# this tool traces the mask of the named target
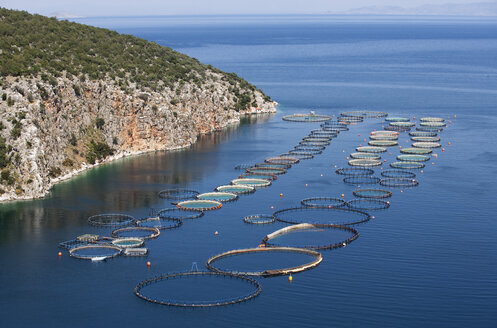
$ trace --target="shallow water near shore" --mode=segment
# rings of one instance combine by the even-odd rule
[[[209,326],[286,327],[346,326],[391,327],[493,327],[497,318],[497,243],[496,232],[497,154],[494,138],[497,122],[497,21],[492,19],[383,18],[367,19],[319,16],[181,18],[80,19],[84,23],[115,29],[166,45],[226,71],[233,71],[258,86],[280,104],[277,115],[246,118],[240,126],[201,137],[190,149],[130,157],[96,168],[55,186],[47,199],[0,204],[0,312],[2,328],[43,326],[62,327],[165,325],[173,327]],[[253,225],[242,222],[244,216],[299,206],[302,199],[315,196],[340,197],[351,200],[357,187],[343,183],[344,176],[335,174],[335,167],[347,167],[346,159],[373,129],[382,129],[381,119],[368,119],[337,136],[323,153],[292,167],[269,187],[244,196],[198,219],[185,221],[179,229],[163,231],[160,237],[145,243],[150,251],[148,258],[118,257],[98,264],[70,258],[65,251],[59,259],[57,243],[87,233],[110,235],[111,229],[91,227],[86,222],[90,215],[107,212],[124,213],[139,217],[147,216],[151,208],[173,207],[157,197],[158,190],[181,187],[207,192],[238,177],[243,172],[234,170],[234,165],[257,163],[291,149],[319,123],[293,123],[280,120],[283,115],[314,110],[319,114],[334,114],[355,109],[376,110],[403,117],[440,116],[451,122],[440,134],[444,149],[433,150],[439,156],[428,161],[422,173],[416,170],[419,187],[393,190],[390,209],[370,212],[376,219],[354,227],[361,236],[345,248],[322,252],[324,260],[317,268],[295,275],[291,284],[286,277],[259,279],[264,291],[257,299],[239,305],[203,310],[188,310],[164,307],[143,301],[132,293],[138,282],[162,273],[190,270],[194,261],[201,270],[209,257],[231,249],[257,247],[264,236],[287,225],[280,223]],[[236,297],[247,292],[246,287],[234,284],[216,286],[217,297]],[[262,264],[294,265],[300,258],[262,259]],[[211,288],[197,283],[184,297],[199,297]],[[382,156],[392,163],[399,154],[397,146]],[[398,139],[404,148],[412,143],[405,132]],[[174,287],[172,295],[182,295],[183,282]],[[233,258],[226,263],[234,265],[241,259]]]

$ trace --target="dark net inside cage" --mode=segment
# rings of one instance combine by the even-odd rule
[[[229,273],[224,273],[200,271],[189,271],[191,272],[170,273],[145,280],[139,283],[134,290],[135,295],[144,300],[157,304],[169,306],[184,307],[212,307],[236,304],[247,301],[261,294],[262,288],[258,282],[250,278]]]
[[[410,178],[386,178],[379,181],[380,185],[388,187],[396,187],[398,188],[403,187],[401,188],[415,187],[419,185],[419,183],[417,180]]]
[[[348,184],[355,185],[368,185],[375,184],[379,183],[380,179],[380,178],[372,176],[351,176],[343,178],[343,181]]]
[[[416,176],[416,174],[412,172],[405,170],[396,169],[393,169],[389,170],[385,170],[381,172],[381,174],[383,177],[390,178],[415,178]]]
[[[263,167],[272,168],[278,168],[287,169],[291,168],[291,165],[289,164],[280,164],[262,163],[259,163],[255,164],[255,167],[260,167],[265,168]]]
[[[313,224],[336,225],[353,225],[363,223],[369,221],[371,217],[368,213],[362,211],[346,208],[338,207],[299,207],[297,208],[292,208],[278,211],[272,214],[278,221],[292,224],[309,223]]]
[[[299,159],[294,157],[288,156],[281,156],[279,157],[274,157],[265,159],[266,164],[267,163],[274,164],[297,164],[299,161]]]
[[[139,227],[130,227],[122,228],[114,230],[111,234],[113,238],[126,238],[130,237],[146,239],[152,239],[158,237],[160,234],[160,230],[155,227],[149,227],[141,226]]]
[[[250,215],[243,218],[243,220],[245,223],[252,224],[267,224],[275,222],[275,217],[274,219],[273,215],[263,214],[257,214],[253,215]]]
[[[310,151],[321,151],[325,149],[326,149],[326,147],[321,145],[305,145],[299,144],[294,147],[295,150]]]
[[[292,156],[299,159],[300,160],[305,160],[314,158],[314,156],[315,154],[309,152],[299,151],[292,151],[290,154],[290,152],[286,154],[280,154],[283,156]]]
[[[261,179],[272,180],[270,181],[277,179],[277,175],[273,174],[255,173],[255,172],[253,173],[245,173],[241,174],[238,178],[242,179],[245,178]]]
[[[343,247],[352,242],[359,236],[359,233],[353,228],[341,226],[323,226],[304,223],[283,228],[265,236],[262,242],[267,246],[272,247],[295,247],[311,249],[331,249]]]
[[[326,197],[311,197],[313,198],[308,198],[304,199],[301,201],[301,205],[308,207],[342,207],[346,205],[346,202],[343,200],[338,198]]]
[[[159,195],[160,198],[164,199],[181,200],[194,198],[195,196],[199,194],[199,192],[194,190],[179,188],[175,188],[177,189],[168,189],[160,191],[158,195]]]
[[[375,189],[360,189],[353,191],[353,195],[360,198],[377,199],[381,199],[388,198],[392,196],[392,192],[388,191],[389,190]]]
[[[162,209],[157,212],[157,216],[161,218],[168,219],[177,219],[181,220],[188,219],[196,219],[201,217],[205,215],[203,212],[195,212],[187,211],[177,208],[172,208],[168,209]]]
[[[377,111],[366,111],[368,110],[363,111],[359,110],[360,111],[353,111],[343,112],[339,114],[342,116],[360,116],[364,118],[378,118],[387,117],[389,113]]]
[[[283,116],[282,119],[286,121],[297,122],[324,122],[332,119],[331,116],[325,115],[321,115],[310,113],[308,114],[296,114]]]
[[[336,170],[336,173],[340,175],[355,176],[370,176],[374,174],[374,170],[367,168],[355,167],[351,167],[353,168],[340,168]]]
[[[180,219],[176,218],[168,218],[157,216],[158,217],[154,217],[144,218],[142,219],[137,221],[136,223],[138,227],[147,227],[156,228],[160,230],[174,229],[179,227],[182,225],[182,221]]]
[[[294,149],[289,151],[288,153],[291,154],[308,154],[317,155],[322,153],[322,150],[317,149],[312,147],[298,147],[298,146]]]
[[[410,126],[393,126],[389,125],[384,127],[384,130],[389,131],[406,132],[410,131],[413,128]]]
[[[379,210],[386,209],[390,207],[390,205],[389,201],[385,201],[377,199],[355,199],[348,202],[347,201],[347,205],[349,208],[368,211],[371,210]]]
[[[94,261],[97,260],[106,260],[104,259],[115,257],[121,254],[122,250],[120,247],[109,245],[86,245],[82,246],[73,248],[69,250],[70,256],[81,259],[85,259]]]
[[[129,215],[121,214],[97,214],[99,215],[94,215],[88,218],[88,222],[90,225],[104,227],[121,227],[131,225],[135,223],[135,218]]]

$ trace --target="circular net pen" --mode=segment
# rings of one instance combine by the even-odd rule
[[[420,126],[427,127],[434,127],[438,128],[440,127],[444,127],[447,125],[443,122],[422,122],[421,121]]]
[[[177,208],[170,208],[166,209],[163,209],[157,212],[157,216],[162,219],[176,219],[181,220],[196,219],[201,217],[204,216],[204,212],[195,212],[187,211]]]
[[[269,224],[275,222],[275,218],[271,215],[263,214],[256,214],[254,215],[250,215],[243,218],[243,220],[245,223],[252,224]]]
[[[379,183],[380,179],[380,178],[372,176],[349,176],[351,177],[346,177],[343,179],[344,183],[352,185],[370,185]]]
[[[299,163],[299,159],[294,157],[286,156],[281,156],[279,157],[273,157],[265,159],[265,162],[271,164],[285,164],[290,165]]]
[[[378,135],[370,135],[370,139],[373,140],[383,141],[384,140],[398,140],[398,135],[384,135],[380,134]]]
[[[325,226],[306,223],[303,223],[283,228],[265,236],[262,241],[266,247],[295,247],[309,249],[334,249],[343,247],[351,243],[359,237],[359,233],[354,228],[339,226]],[[307,240],[311,238],[311,242]]]
[[[171,273],[152,278],[141,282],[135,287],[134,292],[137,297],[149,302],[161,305],[176,307],[203,308],[231,305],[248,301],[258,296],[262,291],[261,285],[253,279],[244,276],[226,273],[199,271],[189,271],[191,272]],[[230,294],[234,287],[243,289],[243,295],[232,297],[227,297],[223,294]],[[205,299],[197,299],[199,290],[203,291],[207,294]],[[162,290],[167,295],[161,295]],[[225,297],[217,297],[220,294]],[[166,287],[162,287],[163,283]],[[173,287],[177,284],[176,288]]]
[[[348,131],[342,128],[331,126],[325,126],[320,129],[324,132],[323,133],[329,134],[327,136],[331,138],[335,138],[343,131]],[[311,132],[310,136],[315,136],[316,134],[317,133]],[[324,134],[320,134],[321,136]]]
[[[373,167],[382,165],[382,163],[380,160],[370,159],[352,159],[348,161],[349,166],[368,167]]]
[[[316,142],[330,142],[331,140],[331,138],[327,136],[320,136],[310,135],[301,139],[303,140],[301,141]]]
[[[403,154],[410,154],[425,155],[433,153],[431,149],[423,148],[403,148],[399,151]]]
[[[308,207],[324,207],[333,208],[344,207],[347,203],[343,200],[338,198],[324,197],[311,197],[313,198],[308,198],[304,199],[301,201],[301,205]]]
[[[179,188],[175,188],[177,189],[169,189],[163,190],[158,193],[159,197],[160,198],[165,199],[176,200],[174,201],[189,199],[194,198],[197,194],[198,196],[199,192],[194,190]]]
[[[88,218],[88,223],[93,226],[102,227],[122,227],[131,225],[135,223],[135,218],[129,215],[121,214],[97,214],[99,215],[94,215]]]
[[[372,140],[367,143],[371,146],[389,147],[396,146],[398,145],[398,142],[394,140]]]
[[[370,199],[381,199],[388,198],[392,196],[392,192],[388,191],[389,190],[373,189],[359,189],[352,192],[355,197]]]
[[[115,257],[121,255],[122,251],[120,247],[109,245],[86,245],[84,246],[76,247],[69,250],[70,256],[75,258],[88,260],[95,261],[100,261]]]
[[[332,117],[327,115],[321,115],[309,113],[310,114],[296,114],[283,116],[282,118],[284,121],[299,122],[306,122],[304,123],[313,122],[323,122],[328,121],[332,119]]]
[[[210,200],[190,200],[186,201],[178,202],[177,207],[184,210],[193,211],[203,211],[216,210],[221,208],[222,207],[222,203],[218,201]]]
[[[306,154],[317,155],[322,153],[322,150],[318,150],[314,148],[310,147],[298,147],[294,149],[289,151],[288,153],[291,154]]]
[[[395,127],[406,128],[410,128],[415,126],[415,123],[413,122],[407,122],[401,121],[403,122],[397,121],[395,122],[390,122],[389,125]]]
[[[247,173],[265,174],[278,175],[284,174],[287,172],[286,169],[281,168],[261,167],[252,167],[247,169]]]
[[[437,132],[423,131],[411,131],[413,132],[409,132],[409,135],[413,137],[433,137],[437,136]]]
[[[311,269],[319,265],[322,261],[322,255],[315,251],[309,249],[286,247],[264,247],[260,248],[253,248],[233,250],[222,253],[209,258],[206,264],[209,270],[217,272],[227,273],[227,272],[238,275],[268,277],[292,274]],[[260,257],[269,255],[282,257],[282,253],[286,258],[291,254],[298,257],[299,259],[303,257],[308,258],[312,258],[312,261],[288,267],[274,268],[275,261],[271,261],[266,264],[272,268],[264,268],[260,270],[242,269],[233,269],[220,267],[222,261],[229,262],[225,260],[227,259],[235,257],[261,256]]]
[[[355,167],[357,168],[340,168],[336,170],[336,173],[340,175],[353,176],[370,176],[374,174],[374,170],[366,168],[361,168]]]
[[[308,135],[312,136],[316,136],[319,137],[323,136],[324,137],[334,138],[338,136],[339,132],[338,130],[314,130]]]
[[[411,137],[411,140],[417,142],[438,142],[440,141],[440,137],[439,136],[431,137],[419,136],[421,137]]]
[[[226,192],[211,192],[207,193],[203,193],[196,196],[197,199],[202,200],[211,200],[220,202],[224,203],[225,202],[229,202],[237,200],[239,196],[237,194]]]
[[[389,113],[377,111],[366,111],[368,110],[363,111],[359,110],[360,111],[353,111],[343,112],[339,114],[342,116],[360,116],[364,118],[380,118],[387,117]]]
[[[111,236],[114,238],[140,238],[146,240],[153,239],[157,238],[160,234],[160,230],[155,227],[146,227],[141,226],[137,227],[130,227],[120,228],[112,231]]]
[[[254,173],[246,173],[242,174],[237,178],[242,179],[246,179],[244,178],[253,179],[263,179],[267,180],[272,181],[277,179],[277,176],[273,174]]]
[[[232,186],[233,185],[244,185],[252,187],[256,189],[270,186],[271,185],[271,181],[263,179],[250,179],[246,178],[248,179],[235,179],[231,181]]]
[[[294,149],[294,151],[284,154],[280,154],[283,156],[291,156],[299,159],[300,160],[306,160],[314,158],[314,154],[309,152],[299,151],[295,151]]]
[[[327,146],[331,143],[328,141],[325,142],[321,141],[300,141],[299,144],[305,147],[310,146]]]
[[[355,199],[348,202],[347,205],[349,208],[366,211],[375,210],[381,210],[386,209],[390,207],[390,203],[387,201],[385,201],[377,199],[369,199],[363,198],[365,199]]]
[[[404,178],[385,178],[380,181],[380,185],[388,187],[405,188],[411,187],[415,187],[419,185],[418,181],[414,179]]]
[[[433,132],[437,133],[443,131],[443,129],[442,127],[424,126],[418,126],[420,127],[416,127],[416,131],[431,132]]]
[[[235,194],[239,195],[243,194],[247,194],[255,192],[255,188],[251,187],[252,186],[240,185],[225,185],[221,186],[218,186],[215,190],[215,191],[232,193]]]
[[[413,147],[418,148],[430,148],[428,149],[435,148],[440,148],[441,146],[441,144],[436,142],[414,142],[412,145]]]
[[[347,124],[354,124],[363,122],[363,117],[359,116],[341,116],[337,118],[337,121],[340,122]]]
[[[115,239],[110,243],[115,246],[122,248],[135,248],[140,247],[144,245],[144,240],[140,238],[117,238],[119,239]]]
[[[291,165],[289,164],[280,164],[262,163],[258,163],[254,165],[256,166],[254,167],[269,168],[287,169],[291,168]]]
[[[400,161],[420,162],[424,162],[429,160],[430,158],[430,157],[426,155],[410,154],[401,154],[403,155],[398,155],[397,158]]]
[[[295,150],[304,151],[321,151],[325,149],[327,148],[325,146],[317,145],[306,145],[306,146],[299,144],[294,147]]]
[[[388,122],[409,122],[410,120],[410,118],[406,117],[389,117],[385,118],[385,121]]]
[[[408,161],[399,161],[391,163],[390,162],[390,167],[394,168],[403,169],[420,169],[425,167],[425,164],[420,162]]]
[[[362,211],[340,207],[298,207],[294,208],[291,208],[278,211],[273,214],[277,221],[293,224],[308,223],[322,225],[341,225],[346,226],[364,223],[370,220],[371,218],[369,214]]]
[[[167,218],[158,216],[156,217],[151,217],[142,219],[137,221],[136,223],[138,227],[156,228],[160,230],[164,230],[173,229],[180,227],[182,224],[182,220],[177,218]]]
[[[349,129],[346,124],[345,124],[342,122],[325,122],[325,123],[321,125],[321,128],[326,131],[333,131],[335,130],[340,132],[341,131],[348,131]]]
[[[350,154],[350,157],[354,159],[371,159],[376,160],[381,159],[381,156],[379,154],[362,152],[356,152]]]
[[[442,118],[438,117],[424,117],[420,118],[420,121],[423,122],[442,122],[446,121]]]
[[[416,174],[412,172],[404,170],[396,169],[392,169],[394,170],[385,170],[381,172],[382,177],[393,178],[412,178],[416,177]]]
[[[399,133],[400,132],[394,131],[386,131],[381,130],[377,131],[374,131],[370,132],[370,136],[385,136],[398,137]]]
[[[394,126],[388,125],[390,126],[385,126],[384,129],[386,131],[405,132],[409,132],[412,128],[411,126]]]
[[[361,146],[356,148],[356,151],[359,152],[375,153],[379,153],[386,152],[388,148],[376,146]]]

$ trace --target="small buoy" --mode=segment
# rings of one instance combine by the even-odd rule
[[[357,135],[360,136],[360,134]]]
[[[390,204],[390,202],[388,201],[385,203]]]
[[[401,193],[403,193],[403,190],[400,190]]]
[[[345,195],[343,194],[341,194],[341,196],[343,199]]]
[[[387,162],[386,158],[385,160],[384,158],[384,162]]]
[[[438,158],[438,154],[434,154],[434,157],[437,158]]]
[[[259,245],[259,248],[264,248],[265,247],[265,243],[264,245],[263,243]]]
[[[359,147],[362,147],[362,144],[359,144]]]
[[[371,216],[372,219],[375,219],[375,216]]]
[[[322,177],[323,177],[323,174],[319,175]],[[347,159],[348,159],[348,158],[347,157]]]
[[[58,255],[59,257],[62,256],[62,252],[58,252]]]
[[[358,189],[359,188],[362,186],[358,185]]]
[[[454,118],[456,118],[456,115],[454,115]]]
[[[453,122],[449,121],[449,125],[450,124]]]
[[[442,152],[446,151],[445,150],[445,148],[442,148]]]
[[[216,232],[213,234],[218,235],[219,234],[218,231],[214,231]]]
[[[280,193],[280,197],[283,197],[283,193]]]
[[[308,185],[309,184],[305,184],[306,188]]]
[[[434,162],[430,163],[433,165],[436,163]]]
[[[391,151],[389,154],[390,155],[392,155]]]
[[[349,160],[349,157],[346,157],[347,160]]]
[[[400,149],[403,147],[399,146],[399,150]]]
[[[448,145],[451,145],[451,142],[448,142]]]
[[[269,207],[272,209],[274,209],[274,206]]]
[[[346,247],[346,243],[344,241],[342,245],[344,246],[342,247]]]
[[[424,173],[424,171],[422,170],[419,172]]]
[[[332,208],[332,206],[330,205],[328,205],[328,208]]]
[[[366,138],[364,138],[364,142],[366,142]]]
[[[147,263],[147,267],[151,267],[151,263],[149,260]]]
[[[291,274],[290,273],[288,280],[289,278],[289,282],[292,282],[293,278]]]

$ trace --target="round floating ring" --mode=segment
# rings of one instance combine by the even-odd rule
[[[281,154],[281,156],[291,156],[299,159],[300,160],[305,160],[314,158],[314,154],[309,152],[297,151],[292,151],[291,153]]]
[[[394,131],[384,131],[380,130],[378,131],[374,131],[370,132],[370,135],[373,136],[382,136],[386,137],[389,136],[394,137],[398,137],[399,133],[400,132]]]
[[[271,185],[271,181],[270,181],[263,179],[251,179],[245,178],[247,179],[235,179],[231,181],[231,184],[236,185],[244,185],[252,187],[256,189],[269,186]]]
[[[392,196],[391,192],[387,190],[375,189],[359,189],[354,191],[353,190],[353,195],[360,198],[377,199],[379,199],[388,198]]]
[[[404,154],[402,155],[398,155],[397,158],[400,162],[401,161],[422,162],[427,161],[431,158],[430,157],[426,155],[412,154]]]
[[[279,168],[275,168],[267,167],[266,168],[262,167],[252,167],[247,169],[247,173],[265,174],[278,175],[284,174],[286,173],[286,169]]]
[[[444,128],[440,127],[424,126],[420,126],[416,128],[416,131],[431,132],[438,132],[436,133],[443,131],[443,129]]]
[[[436,132],[424,131],[411,131],[413,132],[409,132],[409,135],[413,137],[433,137],[437,136],[437,134]]]
[[[254,167],[268,168],[272,168],[287,169],[291,168],[291,165],[287,164],[278,164],[262,163],[258,163],[254,165],[256,166]]]
[[[373,140],[377,140],[381,141],[386,140],[398,140],[398,135],[384,135],[381,134],[377,135],[370,135],[370,139]]]
[[[328,121],[332,119],[332,117],[327,115],[307,114],[295,114],[291,115],[287,115],[282,117],[282,119],[286,121],[297,122],[323,122]]]
[[[318,252],[307,249],[287,247],[274,247],[266,248],[254,248],[233,250],[222,253],[209,258],[206,264],[209,270],[225,273],[227,272],[238,275],[271,277],[269,276],[287,275],[293,273],[301,272],[318,266],[322,260],[322,255]],[[303,254],[309,255],[315,258],[312,262],[306,263],[298,266],[286,268],[258,271],[246,272],[223,269],[214,267],[213,263],[223,258],[242,254],[253,253],[265,253],[267,252],[285,252]]]
[[[381,178],[370,176],[348,176],[350,177],[346,177],[343,179],[344,183],[350,184],[353,185],[375,184],[379,183],[380,179]]]
[[[307,223],[323,225],[337,225],[348,226],[363,223],[369,221],[371,218],[369,214],[365,212],[348,208],[336,207],[313,207],[308,206],[304,207],[291,208],[277,211],[273,215],[277,221],[293,224]],[[330,221],[315,221],[316,218],[312,216],[318,216],[319,214],[324,215],[326,220],[331,219]],[[356,216],[351,220],[344,220],[345,215],[351,215]],[[305,214],[299,219],[299,214],[305,213]]]
[[[438,136],[434,136],[436,137],[411,137],[411,140],[417,142],[436,142],[440,141],[440,137]]]
[[[377,153],[386,152],[388,148],[376,146],[360,146],[362,147],[357,147],[356,150],[358,152]]]
[[[394,122],[390,122],[389,125],[394,127],[398,127],[405,128],[410,127],[408,128],[415,126],[415,123],[411,122],[403,122],[398,121]]]
[[[371,159],[376,160],[381,158],[380,154],[361,152],[357,152],[355,153],[351,153],[350,156],[351,158],[356,159]]]
[[[157,216],[161,219],[176,219],[180,220],[191,219],[196,219],[201,217],[204,216],[204,212],[198,212],[194,213],[177,208],[170,208],[166,209],[163,209],[159,211],[158,210]]]
[[[308,207],[324,207],[333,208],[342,207],[346,205],[346,202],[343,200],[338,198],[320,197],[315,197],[311,198],[307,198],[301,201],[301,205]]]
[[[177,207],[184,210],[195,211],[201,211],[216,210],[221,208],[222,207],[222,203],[218,201],[210,200],[190,200],[186,201],[178,202]]]
[[[404,148],[400,150],[401,153],[405,154],[409,154],[426,155],[432,153],[432,151],[431,149],[423,148]]]
[[[365,176],[370,176],[374,174],[374,170],[366,168],[340,168],[336,170],[336,172],[337,174],[350,176],[362,176],[367,175]]]
[[[233,193],[225,192],[209,192],[207,193],[203,193],[196,196],[197,199],[202,200],[212,200],[224,203],[224,202],[228,202],[237,200],[239,196]]]
[[[389,117],[385,118],[385,121],[388,122],[409,122],[410,120],[409,118],[405,117]]]
[[[167,274],[149,279],[141,282],[135,287],[134,292],[136,296],[146,301],[162,305],[180,307],[190,307],[194,308],[201,307],[213,307],[230,305],[247,301],[256,297],[262,292],[262,287],[258,282],[251,278],[229,273],[208,272],[202,271],[192,271],[188,272]],[[235,279],[243,281],[248,283],[254,287],[252,291],[248,294],[234,298],[211,301],[205,301],[193,302],[181,300],[163,299],[147,296],[142,291],[144,288],[153,284],[175,279],[185,279],[189,277],[199,277],[201,276],[205,276]]]
[[[318,141],[319,142],[311,141],[300,141],[299,144],[305,147],[310,146],[327,146],[331,143],[330,142],[326,142]]]
[[[406,132],[410,131],[412,127],[408,126],[403,127],[401,126],[392,126],[388,125],[390,126],[385,126],[384,129],[386,131],[404,132]]]
[[[83,259],[95,261],[99,261],[118,256],[122,253],[122,248],[116,246],[108,245],[84,245],[86,246],[81,246],[70,249],[69,252],[70,256],[80,259]]]
[[[363,117],[357,116],[339,116],[337,119],[338,122],[342,122],[346,124],[353,124],[363,122]]]
[[[194,190],[179,188],[175,188],[177,189],[169,189],[163,190],[158,193],[159,197],[159,198],[166,199],[180,200],[189,199],[194,197],[199,194],[199,192]]]
[[[362,199],[355,199],[348,202],[347,205],[349,208],[361,210],[379,210],[386,209],[390,207],[390,203],[387,201],[380,200],[376,199],[369,199],[366,198]]]
[[[245,170],[253,165],[247,164],[238,164],[240,165],[237,165],[233,168],[236,170]]]
[[[158,228],[152,227],[125,227],[127,228],[122,228],[113,230],[111,234],[112,238],[127,238],[124,236],[120,236],[120,235],[128,233],[137,232],[139,232],[143,235],[135,238],[140,238],[145,240],[157,238],[160,234],[160,230]]]
[[[272,233],[265,236],[262,241],[266,246],[273,247],[296,247],[308,249],[332,249],[344,247],[349,244],[355,240],[359,237],[359,233],[354,229],[349,227],[339,226],[315,225],[317,224],[301,223],[303,224],[292,225],[278,230]],[[327,229],[334,230],[339,230],[343,231],[348,232],[351,236],[343,240],[329,244],[325,245],[313,245],[295,246],[277,244],[270,241],[277,237],[291,233],[298,233],[299,231],[312,230],[318,230],[322,231]]]
[[[383,164],[382,163],[380,160],[370,159],[352,159],[348,161],[348,163],[350,166],[369,167],[379,166]]]
[[[94,215],[88,218],[88,223],[91,225],[101,227],[121,227],[130,225],[135,223],[135,218],[129,215],[121,214],[97,214],[99,215]]]
[[[405,187],[403,188],[410,187],[414,187],[419,185],[418,181],[414,179],[404,178],[385,178],[380,181],[380,185],[390,187]]]
[[[420,126],[427,127],[444,127],[447,125],[443,122],[422,122],[421,121]]]
[[[412,145],[413,147],[418,148],[439,148],[441,147],[440,143],[432,142],[414,142]]]
[[[311,145],[304,146],[300,144],[294,147],[295,150],[306,151],[321,151],[327,148],[325,146]]]
[[[144,245],[144,240],[140,238],[116,238],[118,239],[114,239],[111,243],[115,246],[122,248],[133,248],[140,247]]]
[[[394,140],[372,140],[367,143],[371,146],[373,146],[390,147],[398,145],[398,142]]]
[[[319,131],[313,130],[309,135],[309,136],[322,137],[334,138],[338,136],[339,132],[340,131],[336,131],[318,130]]]
[[[302,141],[320,142],[330,142],[331,140],[331,138],[330,137],[320,136],[309,135],[309,136],[302,138]]]
[[[390,163],[390,167],[394,168],[403,169],[420,169],[426,166],[426,165],[420,162],[402,161],[398,161],[396,162]]]
[[[322,153],[322,151],[320,150],[291,150],[287,153],[291,155],[294,154],[295,154],[297,158],[298,155],[318,155]]]
[[[289,165],[293,164],[297,164],[299,161],[299,159],[294,157],[284,156],[286,157],[274,157],[265,159],[265,162],[271,164],[289,164]]]
[[[338,133],[340,132],[347,131],[350,129],[342,122],[335,122],[333,123],[326,123],[321,125],[321,128],[325,131],[334,131]]]
[[[423,122],[442,122],[446,121],[442,118],[436,117],[424,117],[420,118],[420,121]]]
[[[339,114],[342,116],[360,116],[364,118],[378,118],[387,117],[388,115],[387,113],[378,111],[349,111],[347,112],[343,112]]]
[[[160,230],[174,229],[179,227],[182,225],[182,221],[178,218],[167,218],[158,216],[156,217],[145,218],[136,222],[137,226],[140,227],[156,228]]]
[[[242,179],[247,179],[245,178],[254,179],[263,179],[272,181],[277,179],[277,175],[271,174],[253,173],[243,173],[237,178]]]
[[[394,169],[392,170],[385,170],[381,172],[381,174],[383,177],[392,178],[412,178],[416,177],[416,174],[412,172],[404,170]]]
[[[221,186],[218,186],[215,190],[215,191],[232,193],[238,195],[242,194],[246,194],[255,192],[255,188],[249,186],[243,185],[225,185]]]
[[[243,218],[243,220],[245,223],[254,224],[267,224],[275,222],[275,218],[271,215],[261,214],[257,214],[255,215],[250,215]]]

